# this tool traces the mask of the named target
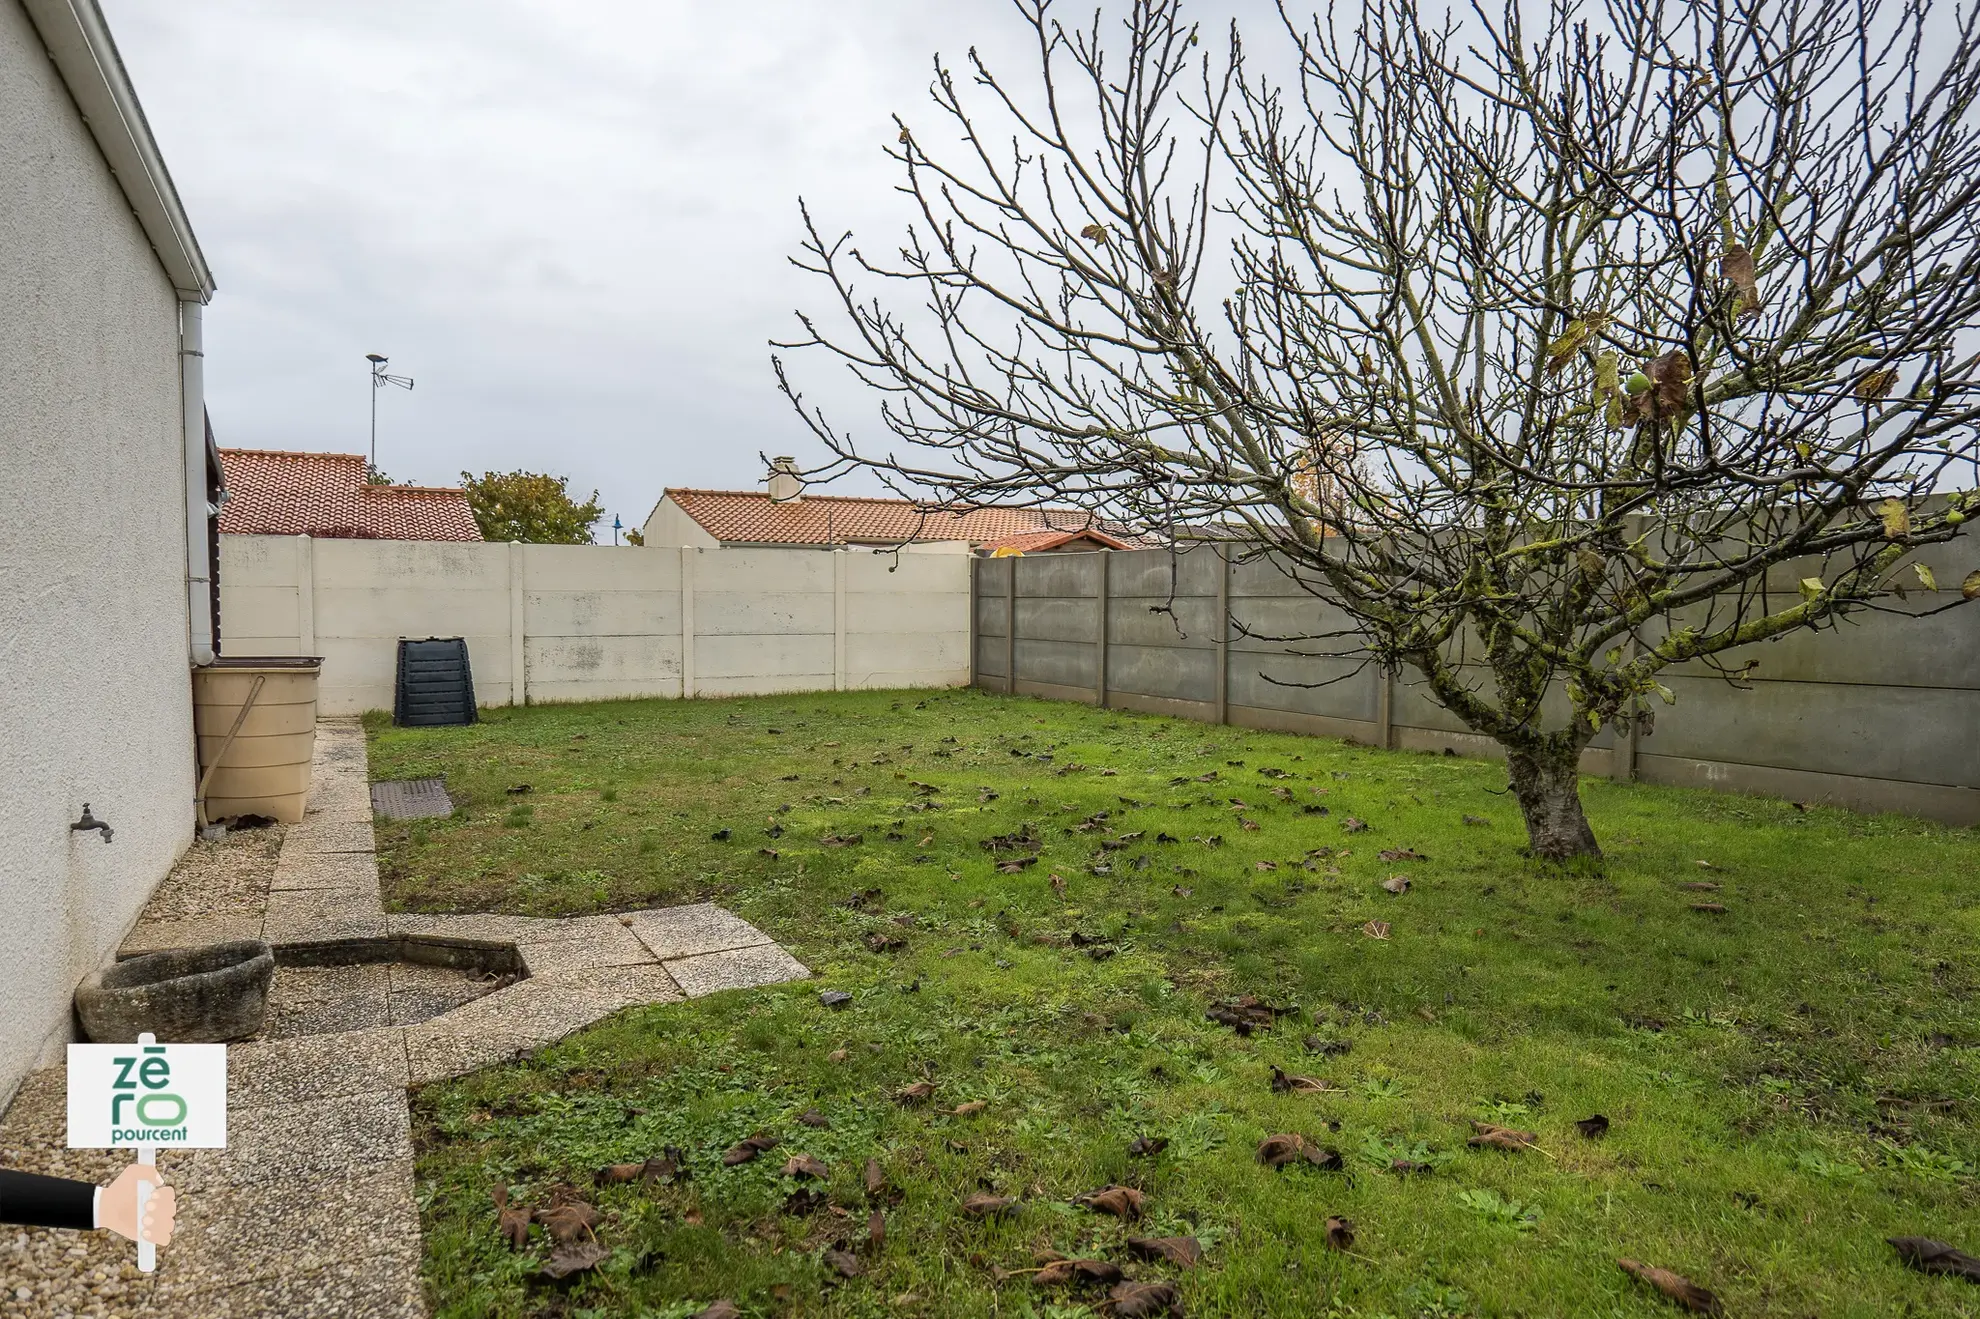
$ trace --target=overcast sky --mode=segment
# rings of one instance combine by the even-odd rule
[[[894,110],[924,121],[932,54],[959,60],[970,45],[1022,68],[1024,30],[1005,0],[602,0],[581,7],[553,0],[355,0],[305,5],[249,0],[101,0],[220,288],[206,319],[209,406],[223,445],[360,452],[368,441],[368,352],[383,352],[417,387],[379,396],[379,464],[396,479],[451,485],[462,469],[549,469],[636,527],[665,485],[748,486],[760,480],[758,452],[818,454],[772,383],[765,340],[790,333],[793,306],[825,307],[824,289],[785,264],[797,247],[799,194],[836,225],[875,235],[902,231],[886,145]],[[819,357],[808,374],[820,384],[831,368]]]

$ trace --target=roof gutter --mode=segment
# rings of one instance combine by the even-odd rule
[[[28,15],[181,301],[204,304],[212,298],[214,282],[96,0],[21,0]]]

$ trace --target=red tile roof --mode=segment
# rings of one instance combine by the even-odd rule
[[[228,494],[219,516],[219,530],[226,534],[307,535],[330,538],[482,541],[465,491],[455,488],[367,485],[364,455],[223,448],[220,452]]]
[[[1049,551],[1076,541],[1092,542],[1087,548],[1095,547],[1120,550],[1140,547],[1138,540],[1121,537],[1095,527],[1070,531],[1045,530],[1019,533],[983,542],[976,548],[989,553],[1005,552],[1018,554]]]
[[[1080,510],[1000,507],[932,508],[901,499],[808,495],[796,500],[773,502],[766,492],[668,488],[663,494],[712,536],[723,543],[821,545],[852,543],[885,544],[918,541],[964,540],[977,544],[1036,531],[1075,534],[1093,527],[1090,515]]]

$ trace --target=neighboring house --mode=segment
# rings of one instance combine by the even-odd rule
[[[6,916],[0,923],[0,1104],[37,1062],[56,1061],[72,1027],[72,989],[85,974],[108,962],[149,896],[193,837],[196,776],[190,669],[215,657],[211,506],[220,492],[204,418],[202,312],[214,283],[95,0],[0,0],[0,306],[0,404],[8,478],[0,487],[0,888]],[[85,806],[114,828],[114,840],[70,829]]]
[[[780,456],[773,464],[763,489],[735,491],[667,488],[643,527],[644,544],[656,547],[860,547],[1018,553],[1137,548],[1142,542],[1131,534],[1098,524],[1083,510],[1013,507],[930,508],[904,499],[806,495],[792,459]]]
[[[221,534],[256,535],[307,535],[318,538],[465,541],[483,540],[464,489],[367,484],[364,455],[228,448],[219,451],[226,475],[228,496],[219,516]]]

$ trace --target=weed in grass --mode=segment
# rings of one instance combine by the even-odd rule
[[[1538,1209],[1515,1200],[1508,1200],[1490,1188],[1479,1187],[1460,1190],[1456,1197],[1458,1203],[1485,1220],[1523,1232],[1531,1232],[1543,1216]]]

